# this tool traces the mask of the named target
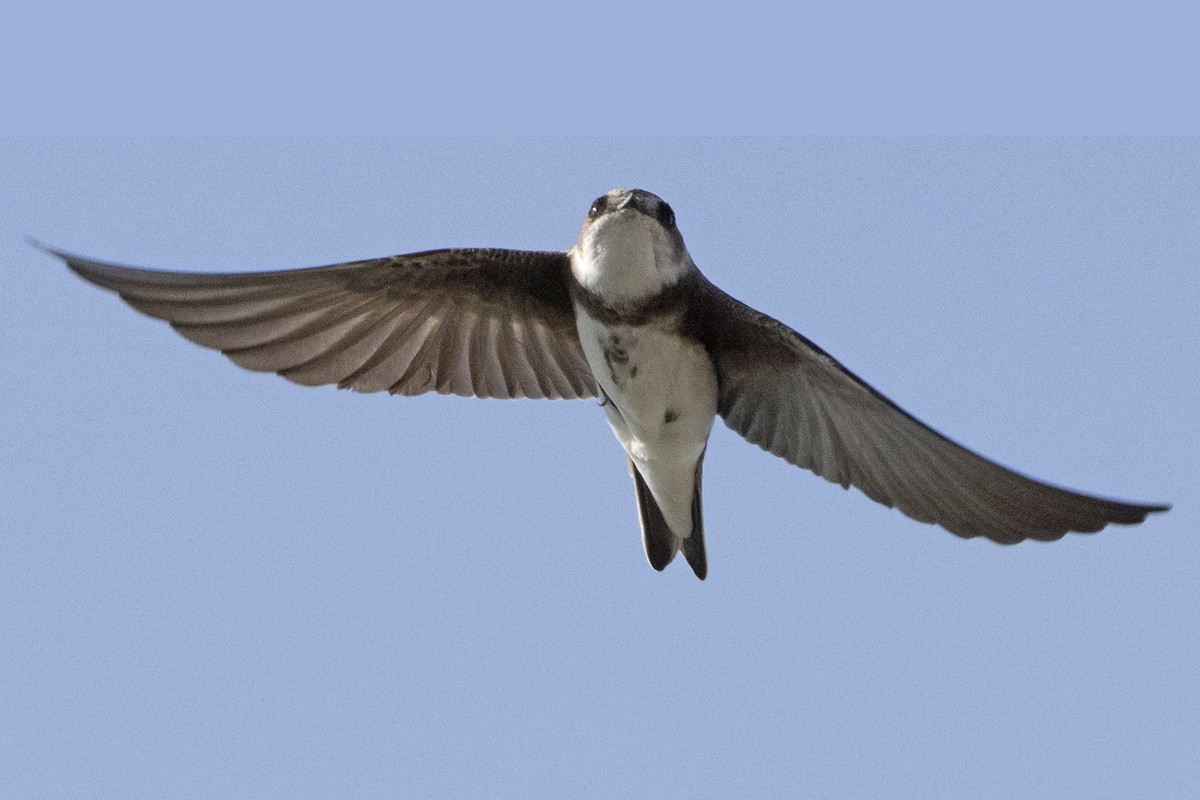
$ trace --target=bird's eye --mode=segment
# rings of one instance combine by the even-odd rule
[[[668,230],[674,227],[675,223],[675,216],[673,211],[669,205],[665,202],[661,202],[656,211],[656,216],[661,225]]]
[[[600,215],[604,210],[607,204],[607,196],[602,196],[593,203],[588,213],[588,217],[593,219]]]

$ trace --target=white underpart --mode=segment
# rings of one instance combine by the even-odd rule
[[[711,359],[701,346],[653,324],[640,327],[602,325],[581,309],[577,311],[577,322],[583,348],[595,376],[609,401],[604,408],[614,434],[640,472],[659,505],[670,528],[678,537],[687,538],[692,530],[692,502],[696,464],[704,452],[717,410],[717,383]],[[626,359],[620,364],[610,357],[615,338]]]
[[[576,308],[577,327],[585,355],[608,402],[604,406],[610,427],[649,487],[673,533],[686,539],[692,531],[692,506],[696,464],[703,454],[717,411],[717,383],[712,361],[701,345],[678,335],[675,319],[658,319],[636,327],[622,324],[606,325],[591,317],[581,306]],[[572,274],[581,285],[614,308],[655,297],[694,267],[683,245],[656,220],[635,209],[620,209],[584,223],[579,240],[570,253]],[[619,201],[620,192],[609,194]]]

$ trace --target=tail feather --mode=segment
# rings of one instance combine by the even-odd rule
[[[673,559],[679,548],[679,540],[670,529],[661,510],[636,466],[630,461],[630,469],[634,479],[645,550],[648,561],[655,570],[662,571]]]
[[[692,530],[687,538],[678,537],[670,528],[661,509],[641,474],[631,460],[629,466],[634,479],[645,550],[648,561],[655,570],[662,571],[673,559],[681,548],[687,562],[699,579],[704,580],[707,574],[707,562],[704,541],[701,496],[701,458],[696,465],[692,506]]]
[[[682,540],[682,550],[686,560],[699,580],[705,580],[707,573],[707,564],[705,544],[701,496],[701,476],[703,457],[702,455],[696,465],[692,506],[692,530],[689,537]]]

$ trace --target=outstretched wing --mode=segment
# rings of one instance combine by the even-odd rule
[[[944,437],[899,408],[795,331],[733,299],[701,278],[698,290],[711,302],[701,303],[688,320],[691,333],[705,343],[716,361],[720,391],[719,411],[728,426],[762,448],[844,487],[856,486],[872,499],[922,522],[938,524],[961,538],[982,536],[1005,545],[1027,539],[1054,540],[1069,532],[1095,532],[1109,523],[1141,523],[1149,513],[1168,510],[1169,506],[1129,504],[1076,493],[1035,481],[992,462]]]
[[[308,269],[238,274],[179,273],[118,266],[46,248],[86,280],[117,293],[136,310],[169,322],[184,338],[222,352],[238,365],[255,371],[274,372],[303,385],[332,384],[362,392],[387,391],[408,396],[428,392],[498,398],[586,398],[596,396],[594,379],[579,342],[568,290],[569,265],[566,253],[479,249],[440,250]]]

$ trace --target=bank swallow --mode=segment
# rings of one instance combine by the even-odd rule
[[[687,251],[670,205],[648,191],[615,189],[593,202],[574,247],[564,253],[490,249],[447,249],[298,270],[234,274],[181,273],[123,267],[46,248],[88,281],[114,291],[135,309],[168,322],[185,338],[223,353],[246,369],[276,373],[296,383],[407,395],[431,392],[490,398],[598,399],[629,461],[647,558],[654,569],[662,571],[680,550],[699,579],[707,574],[701,499],[701,474],[706,445],[716,415],[750,442],[792,463],[926,523],[935,523],[961,537],[983,537],[1005,544],[1099,530],[1109,523],[1135,524],[1170,506],[1119,502],[1057,488],[1013,472],[961,447],[911,416],[795,331],[727,295],[703,277]]]

